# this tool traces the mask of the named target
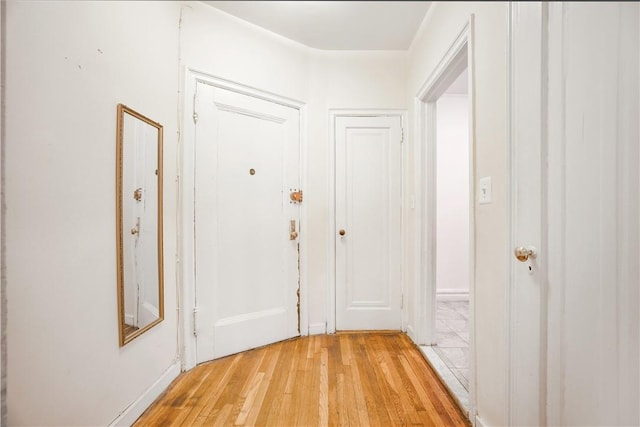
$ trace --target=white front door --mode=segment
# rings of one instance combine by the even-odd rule
[[[196,88],[195,169],[195,269],[197,318],[196,325],[196,358],[198,363],[299,335],[298,298],[298,256],[299,204],[290,198],[290,193],[299,189],[299,110],[202,83],[198,83]]]
[[[335,127],[336,136],[336,330],[368,330],[385,329],[398,330],[402,328],[401,253],[401,116],[352,117],[336,117]]]

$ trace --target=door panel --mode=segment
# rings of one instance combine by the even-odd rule
[[[298,242],[289,238],[290,221],[299,222],[299,206],[289,199],[290,189],[299,188],[299,119],[298,110],[204,84],[198,84],[197,95],[195,214],[196,258],[197,350],[197,361],[201,362],[298,335],[297,291],[298,287]]]
[[[401,188],[400,174],[401,166],[401,117],[337,117],[336,122],[336,253],[336,328],[344,330],[351,329],[401,329],[401,281],[400,274]],[[344,236],[339,235],[339,230],[345,230]]]

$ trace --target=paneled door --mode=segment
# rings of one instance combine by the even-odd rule
[[[630,2],[572,2],[526,3],[512,4],[512,49],[512,226],[510,344],[509,416],[505,425],[640,425],[639,399],[639,202],[639,104],[640,6]]]
[[[299,278],[298,261],[299,202],[292,200],[291,194],[299,190],[299,110],[254,97],[202,83],[197,83],[195,104],[195,219],[195,300],[196,359],[198,363],[271,343],[299,335],[298,294]]]
[[[398,330],[402,328],[401,255],[401,143],[402,139],[401,116],[351,117],[339,116],[335,118],[336,168],[335,187],[336,202],[336,330]]]

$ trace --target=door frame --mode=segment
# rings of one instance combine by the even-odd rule
[[[401,250],[400,258],[401,270],[401,292],[403,296],[402,313],[402,330],[406,332],[407,318],[407,304],[405,304],[404,262],[406,250],[405,245],[406,223],[405,214],[407,210],[405,206],[406,199],[405,194],[406,187],[405,166],[407,159],[407,153],[406,132],[408,115],[406,110],[402,109],[329,109],[329,134],[330,142],[329,146],[328,221],[328,252],[327,263],[328,279],[327,302],[327,325],[319,325],[309,333],[336,333],[336,235],[335,231],[336,227],[336,187],[336,128],[335,124],[338,117],[399,117],[401,121],[402,133],[400,174],[401,184],[401,233],[400,240]]]
[[[178,176],[178,215],[177,219],[178,239],[178,246],[176,251],[178,314],[179,321],[178,338],[182,371],[192,369],[196,364],[196,338],[193,332],[197,323],[197,314],[194,309],[195,297],[195,231],[193,221],[195,210],[194,186],[195,126],[194,104],[197,83],[206,84],[296,109],[300,116],[300,188],[305,189],[307,185],[307,103],[226,79],[189,67],[184,67],[182,111],[178,113],[182,120],[178,151],[179,155],[177,164]],[[300,334],[304,336],[308,334],[307,263],[307,220],[306,203],[300,203],[299,246]]]
[[[415,214],[415,223],[419,228],[415,251],[416,278],[415,311],[415,328],[407,331],[416,344],[430,346],[435,344],[436,264],[436,153],[437,134],[436,129],[436,102],[464,68],[468,68],[469,118],[469,308],[469,418],[475,426],[476,408],[475,355],[476,351],[475,338],[475,197],[476,190],[475,181],[475,105],[474,14],[471,15],[441,58],[438,64],[420,87],[414,99],[415,123],[414,133],[416,182],[415,187],[418,194],[418,201]]]

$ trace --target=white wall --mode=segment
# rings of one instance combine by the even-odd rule
[[[7,2],[6,225],[8,304],[9,424],[14,425],[107,425],[173,366],[177,350],[176,285],[175,179],[178,87],[178,5],[167,2]],[[164,195],[165,321],[121,349],[118,345],[115,228],[115,160],[116,104],[122,102],[164,125],[165,182]]]
[[[421,86],[431,73],[470,17],[475,14],[474,40],[475,44],[475,141],[476,147],[475,178],[492,176],[492,204],[478,205],[476,196],[475,230],[476,254],[475,290],[476,368],[476,388],[477,412],[487,425],[504,425],[505,393],[505,311],[506,261],[509,255],[506,240],[507,209],[505,196],[506,158],[506,132],[507,8],[506,3],[454,2],[437,2],[432,5],[417,37],[409,50],[407,99],[411,107]],[[416,287],[415,238],[419,233],[419,224],[411,216],[408,231],[412,250],[409,254],[408,282],[414,286],[409,291],[413,296]],[[416,308],[413,300],[408,301],[410,327],[416,322]],[[412,178],[406,192],[407,198],[416,194],[415,179]],[[412,140],[411,158],[418,152]],[[419,176],[411,164],[410,177]],[[413,109],[409,116],[415,120]]]
[[[436,143],[437,182],[436,211],[437,235],[436,254],[436,290],[438,295],[458,294],[462,297],[468,296],[469,286],[469,139],[468,119],[469,115],[468,95],[451,95],[445,94],[439,98],[436,104],[437,113],[436,130],[437,134]]]
[[[263,90],[302,101],[308,101],[309,63],[309,49],[304,46],[199,2],[180,2],[181,18],[180,45],[180,67],[188,67]]]

